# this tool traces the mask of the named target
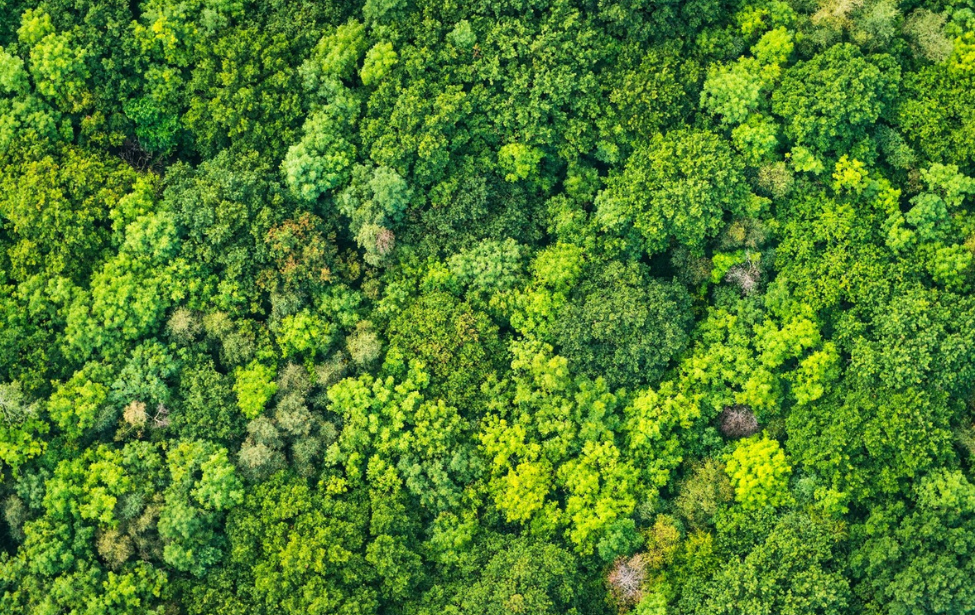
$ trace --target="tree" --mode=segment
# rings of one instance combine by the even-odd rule
[[[277,390],[277,385],[273,382],[274,373],[273,369],[254,360],[245,368],[238,368],[235,374],[235,380],[234,389],[238,399],[238,406],[246,418],[254,419],[263,411],[265,406]]]
[[[972,515],[975,510],[975,489],[958,470],[940,469],[924,477],[914,486],[914,506],[898,502],[875,508],[863,524],[851,528],[853,543],[857,545],[850,558],[852,576],[857,581],[853,588],[866,607],[893,613],[919,612],[924,613],[948,613],[970,609],[975,600],[969,584],[975,573],[972,556],[975,551],[975,534],[972,530]]]
[[[164,561],[175,570],[202,577],[208,568],[218,563],[223,556],[222,547],[224,540],[221,530],[223,513],[243,502],[244,491],[224,448],[204,441],[182,441],[169,452],[167,459],[171,481],[164,494],[165,502],[159,515],[158,527],[160,536],[164,544],[162,555]]]
[[[259,280],[262,286],[274,294],[291,296],[316,295],[327,288],[336,278],[339,271],[338,249],[335,243],[335,233],[331,225],[312,213],[304,212],[298,216],[284,221],[268,230],[265,240],[275,267],[264,270]]]
[[[522,539],[503,541],[501,548],[494,552],[475,581],[455,595],[459,613],[483,613],[491,615],[519,611],[543,614],[548,613],[577,613],[589,605],[585,592],[587,588],[573,582],[576,573],[576,564],[568,553],[551,544],[537,543]]]
[[[515,361],[511,364],[517,376],[510,391],[499,390],[495,393],[494,412],[483,422],[479,436],[485,456],[489,461],[490,488],[496,505],[509,521],[528,524],[543,536],[567,524],[579,551],[591,553],[606,526],[632,512],[636,502],[635,469],[622,460],[613,436],[621,421],[619,402],[602,381],[592,382],[585,380],[574,382],[564,358],[551,355],[551,348],[530,343],[514,347]],[[565,509],[560,504],[560,493],[565,494]]]
[[[559,312],[567,304],[569,292],[581,278],[586,261],[584,251],[578,246],[566,243],[559,243],[538,252],[532,266],[533,280],[524,290],[516,289],[511,298],[511,310],[510,319],[513,327],[524,334],[547,337],[558,321]]]
[[[541,150],[519,143],[509,143],[498,150],[498,159],[500,168],[504,172],[506,181],[516,181],[530,178],[537,175],[537,168],[544,155]]]
[[[765,84],[761,74],[759,62],[753,59],[744,59],[728,66],[712,69],[704,85],[701,104],[715,114],[721,116],[723,122],[734,125],[742,123],[752,113],[758,109],[761,99],[762,89]]]
[[[319,316],[307,310],[303,310],[284,317],[277,328],[276,339],[284,358],[299,356],[306,356],[313,358],[317,355],[325,354],[333,342],[334,334],[334,327]]]
[[[839,492],[863,501],[875,495],[905,493],[912,483],[931,469],[948,462],[955,455],[947,444],[951,438],[950,425],[957,408],[942,395],[910,388],[902,392],[879,388],[837,388],[814,404],[797,406],[786,420],[789,437],[788,445],[791,458],[826,479]]]
[[[483,300],[488,299],[492,294],[511,290],[521,281],[524,271],[523,257],[525,250],[516,240],[510,238],[504,241],[484,240],[471,247],[452,256],[448,262],[451,273],[459,283],[467,287],[467,296]]]
[[[196,303],[198,309],[228,311],[233,317],[258,306],[261,292],[257,284],[261,272],[271,263],[270,246],[265,240],[272,228],[287,219],[295,203],[258,152],[245,152],[235,156],[225,150],[194,169],[184,164],[174,164],[168,173],[163,198],[163,206],[172,213],[181,241],[181,254],[192,266],[186,273],[193,282],[189,287],[197,290]]]
[[[357,244],[366,251],[364,260],[371,265],[379,265],[393,250],[395,237],[392,231],[401,220],[410,201],[412,192],[405,180],[393,169],[386,167],[372,168],[361,164],[353,169],[351,185],[338,195],[337,201],[340,211],[350,219],[349,229],[355,234]]]
[[[132,187],[137,175],[119,162],[73,147],[65,147],[59,151],[18,164],[9,162],[4,168],[0,185],[0,213],[8,223],[7,228],[13,239],[7,249],[10,260],[9,275],[22,282],[33,275],[62,276],[81,284],[104,258],[110,244],[112,212],[116,204]]]
[[[741,440],[731,455],[726,461],[726,471],[735,490],[735,499],[746,508],[753,508],[767,506],[780,506],[788,502],[788,482],[791,468],[787,463],[785,455],[777,441],[766,438]]]
[[[363,552],[369,518],[367,508],[361,500],[309,489],[305,481],[281,473],[249,493],[244,505],[231,514],[228,525],[232,565],[243,570],[240,591],[246,602],[257,608],[276,610],[290,614],[320,614],[342,612],[369,614],[376,612],[378,605],[377,591],[373,585],[375,573],[367,563]]]
[[[97,363],[90,363],[73,375],[64,385],[59,387],[48,400],[48,411],[54,421],[69,438],[76,439],[85,434],[87,430],[94,426],[108,397],[109,389],[102,380],[107,376],[105,368]]]
[[[620,172],[610,177],[605,188],[596,199],[596,219],[604,229],[626,236],[635,235],[634,239],[642,250],[650,254],[664,250],[672,239],[696,252],[703,250],[706,239],[717,234],[726,211],[736,216],[756,213],[743,176],[741,164],[721,138],[709,132],[678,130],[663,136],[659,135],[638,145]]]
[[[20,41],[30,47],[30,71],[35,83],[36,91],[66,112],[78,112],[91,105],[91,94],[87,91],[86,80],[91,76],[86,63],[86,49],[75,46],[71,32],[57,33],[52,24],[50,16],[42,10],[28,10],[22,16],[22,25],[18,32]]]
[[[301,68],[305,87],[320,103],[308,118],[303,128],[304,135],[298,143],[290,147],[282,165],[289,186],[294,193],[306,200],[313,200],[344,182],[357,156],[355,141],[348,140],[359,117],[359,101],[355,93],[344,85],[342,81],[350,78],[366,46],[363,25],[353,19],[320,40],[312,56]]]
[[[160,596],[168,581],[167,573],[148,561],[127,561],[127,556],[112,560],[108,553],[96,552],[95,533],[116,528],[142,539],[132,519],[142,513],[144,496],[162,487],[159,454],[147,443],[134,443],[119,451],[102,445],[92,446],[76,458],[59,460],[45,484],[40,514],[24,525],[25,541],[14,556],[5,554],[0,564],[0,583],[4,588],[0,605],[20,612],[35,613],[89,609],[110,614],[161,613]],[[99,558],[109,559],[107,567]]]
[[[772,93],[772,111],[784,119],[784,134],[797,145],[811,146],[822,152],[846,151],[867,135],[867,128],[879,118],[892,103],[900,80],[900,70],[890,57],[879,56],[872,60],[865,59],[854,45],[840,44],[831,47],[807,61],[798,63],[784,72],[780,86]]]
[[[619,140],[626,144],[637,139],[648,139],[686,113],[691,106],[689,97],[683,86],[688,75],[685,71],[694,69],[682,62],[678,49],[673,45],[659,45],[647,49],[642,46],[635,50],[626,45],[617,63],[616,69],[603,77],[611,88],[608,96],[609,104],[605,110],[606,116],[599,118],[603,133],[612,134],[623,128],[627,130],[627,138]]]
[[[682,611],[695,614],[728,613],[774,613],[838,615],[847,611],[853,599],[848,582],[832,563],[834,546],[837,541],[837,529],[834,525],[796,513],[789,513],[781,518],[762,541],[755,543],[742,558],[731,556],[711,580],[682,597]]]
[[[827,370],[815,370],[816,363],[823,361],[815,354],[822,343],[818,326],[805,315],[807,311],[799,307],[792,316],[783,322],[761,310],[754,299],[741,299],[737,290],[735,299],[728,309],[712,309],[697,328],[691,350],[679,366],[679,375],[675,383],[681,392],[698,396],[707,416],[716,416],[727,408],[742,406],[754,413],[760,424],[779,413],[788,402],[790,393],[802,392],[804,387],[821,386],[837,373]],[[796,389],[788,390],[785,385],[792,379],[798,380]]]
[[[499,367],[503,349],[496,326],[482,313],[474,310],[468,305],[443,292],[435,292],[422,295],[412,302],[390,325],[387,333],[391,349],[399,349],[401,360],[415,358],[423,361],[432,378],[431,394],[444,399],[448,404],[472,413],[477,413],[481,385],[493,371]]]
[[[194,136],[196,148],[209,158],[228,146],[265,151],[276,161],[300,133],[300,121],[304,113],[299,70],[292,58],[297,57],[310,47],[311,40],[306,30],[295,24],[289,24],[287,30],[274,19],[260,26],[242,26],[230,29],[221,35],[212,37],[204,53],[198,53],[185,89],[189,93],[188,108],[181,121]]]
[[[13,470],[15,474],[21,465],[30,459],[43,453],[47,443],[40,437],[50,429],[48,423],[41,418],[37,402],[29,402],[18,382],[0,384],[0,461]]]
[[[393,378],[375,379],[369,376],[345,380],[327,390],[333,411],[341,418],[343,428],[336,442],[327,452],[327,464],[343,467],[347,480],[357,485],[372,474],[368,468],[381,461],[389,466],[388,472],[402,481],[406,489],[424,509],[434,514],[457,507],[463,498],[465,486],[478,477],[481,467],[470,441],[470,425],[456,408],[448,406],[443,400],[428,398],[429,374],[419,361],[413,360],[405,377],[398,384]]]
[[[909,142],[933,162],[959,165],[968,172],[972,171],[970,160],[972,155],[971,136],[975,128],[975,116],[971,112],[972,90],[972,72],[951,73],[946,63],[937,63],[925,67],[919,71],[905,76],[904,91],[897,109],[898,122]]]
[[[967,346],[967,341],[975,332],[975,313],[969,300],[950,293],[941,293],[934,290],[907,289],[880,309],[871,337],[857,340],[852,367],[856,375],[864,380],[864,384],[879,383],[891,389],[927,388],[933,392],[944,391],[954,395],[965,396],[970,389]]]
[[[672,358],[680,354],[688,343],[689,298],[682,287],[653,278],[640,266],[611,262],[605,265],[595,265],[588,277],[573,290],[568,302],[559,312],[550,336],[578,372],[592,378],[603,377],[611,387],[634,387],[657,380],[668,366]]]
[[[193,439],[218,441],[226,445],[238,439],[244,428],[242,413],[234,402],[233,378],[216,370],[212,360],[207,357],[201,357],[183,364],[178,375],[178,384],[175,388],[179,399],[171,415],[172,427],[175,432]]]
[[[398,62],[398,56],[393,47],[392,43],[386,42],[382,42],[375,45],[366,52],[362,68],[360,72],[360,77],[364,85],[369,86],[377,83],[386,76],[389,71]]]
[[[734,497],[734,491],[725,471],[725,465],[716,460],[707,458],[703,463],[693,467],[693,473],[685,477],[679,484],[679,493],[674,502],[675,509],[692,528],[702,529],[711,523],[720,506],[729,502]]]
[[[607,562],[632,549],[639,541],[631,515],[639,502],[653,502],[670,478],[670,472],[682,461],[679,452],[682,434],[701,413],[694,403],[665,383],[658,392],[648,388],[630,400],[612,393],[601,378],[593,382],[583,377],[573,377],[568,362],[537,341],[513,345],[512,382],[502,382],[492,388],[491,413],[482,421],[479,437],[488,466],[489,490],[496,506],[508,521],[525,524],[534,534],[547,537],[560,530],[581,554],[590,554],[598,549],[599,556]]]
[[[92,275],[89,292],[77,292],[66,308],[67,323],[64,336],[67,353],[84,359],[97,352],[110,357],[117,357],[126,343],[146,336],[158,326],[168,305],[183,296],[183,290],[172,284],[183,264],[172,260],[177,252],[179,243],[173,219],[164,213],[155,213],[142,216],[125,228],[125,241],[118,253]]]

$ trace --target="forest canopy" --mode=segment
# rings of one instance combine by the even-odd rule
[[[733,615],[889,615],[975,613],[975,0],[375,0],[0,0],[0,612],[30,615]]]

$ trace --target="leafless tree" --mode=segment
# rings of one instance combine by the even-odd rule
[[[155,414],[152,419],[154,428],[164,428],[170,426],[169,411],[162,403],[159,403]]]
[[[125,408],[123,414],[123,420],[133,428],[141,430],[149,419],[145,403],[136,400],[128,404]]]
[[[150,172],[159,173],[162,169],[164,163],[162,154],[153,154],[145,150],[139,139],[135,139],[129,138],[123,143],[118,152],[119,157],[127,164],[134,169],[141,172]]]
[[[20,424],[36,414],[36,403],[28,403],[19,382],[11,382],[13,383],[0,384],[0,423],[7,425]]]
[[[395,245],[395,235],[390,229],[382,228],[376,233],[375,242],[375,251],[382,257],[384,257],[391,253]]]
[[[646,565],[642,553],[629,558],[620,558],[616,560],[609,572],[607,580],[613,595],[622,608],[627,609],[639,603],[642,597],[642,588],[647,576]]]
[[[719,423],[719,428],[723,435],[730,438],[741,438],[751,436],[759,431],[759,425],[757,419],[749,407],[744,405],[734,405],[725,407],[718,417]]]
[[[750,295],[756,291],[761,281],[761,270],[756,261],[752,259],[750,255],[746,255],[745,262],[734,266],[729,269],[724,278],[725,281],[737,285],[741,291],[743,295]]]

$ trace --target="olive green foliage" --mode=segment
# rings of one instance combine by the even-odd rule
[[[497,328],[486,315],[441,291],[422,295],[404,310],[390,325],[388,333],[390,345],[396,351],[400,361],[421,360],[434,378],[434,392],[466,412],[475,410],[471,406],[480,396],[479,386],[500,362],[503,350]]]
[[[96,615],[480,615],[955,614],[975,611],[975,7],[971,1],[829,0],[492,0],[466,3],[429,0],[0,0],[0,613]]]
[[[687,325],[690,319],[690,300],[682,286],[653,279],[640,265],[611,262],[594,271],[574,289],[566,304],[558,314],[551,335],[561,349],[563,355],[579,367],[579,372],[593,378],[601,376],[612,386],[635,386],[658,379],[669,364],[688,344]]]

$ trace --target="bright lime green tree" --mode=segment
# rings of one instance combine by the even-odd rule
[[[737,445],[726,461],[726,471],[735,490],[735,498],[746,509],[768,506],[780,506],[789,502],[790,498],[788,484],[792,469],[788,463],[784,452],[777,441],[763,437],[744,440]]]

